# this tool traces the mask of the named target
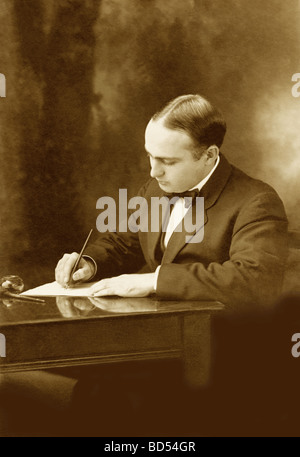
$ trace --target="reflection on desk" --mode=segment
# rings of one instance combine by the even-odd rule
[[[67,297],[63,296],[51,297],[45,297],[45,303],[34,303],[23,301],[21,295],[19,299],[10,299],[4,298],[0,299],[0,326],[12,324],[15,325],[19,324],[58,321],[64,318],[79,318],[81,317],[98,318],[111,315],[124,314],[132,315],[136,314],[155,313],[177,313],[191,311],[218,311],[224,309],[224,305],[220,302],[198,301],[173,301],[159,300],[154,297],[138,298],[106,297]]]
[[[149,299],[137,298],[126,298],[112,297],[108,298],[96,297],[75,297],[77,298],[60,296],[56,298],[56,304],[62,315],[67,318],[80,315],[82,316],[86,316],[91,313],[94,309],[99,309],[108,313],[129,313],[152,312],[157,311],[157,300],[149,301]]]
[[[206,383],[209,377],[211,357],[211,335],[210,326],[212,313],[221,312],[225,306],[218,302],[160,301],[153,297],[147,298],[121,298],[117,297],[95,298],[59,297],[46,297],[45,304],[31,303],[20,300],[1,300],[0,305],[0,332],[6,336],[6,358],[0,358],[0,368],[4,371],[19,371],[66,366],[75,366],[123,361],[180,358],[183,362],[186,379],[189,384],[198,386]]]

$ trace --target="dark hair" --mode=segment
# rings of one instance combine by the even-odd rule
[[[196,148],[199,152],[199,146],[203,151],[203,147],[207,148],[212,145],[217,145],[220,149],[226,132],[226,123],[221,112],[213,106],[210,102],[200,95],[196,94],[194,95],[182,95],[170,101],[152,117],[152,121],[162,120],[164,126],[170,129],[181,130],[187,133],[194,140]]]

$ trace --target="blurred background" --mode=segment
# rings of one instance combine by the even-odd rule
[[[96,200],[105,194],[117,198],[119,188],[127,188],[129,196],[133,196],[148,177],[149,167],[144,150],[144,129],[151,115],[171,98],[188,93],[199,93],[207,97],[223,111],[228,124],[228,131],[222,151],[231,162],[252,176],[266,181],[275,188],[284,202],[292,229],[300,229],[299,196],[300,152],[300,98],[292,97],[292,75],[300,71],[300,4],[298,0],[213,0],[0,0],[0,72],[6,76],[6,98],[0,98],[0,274],[20,274],[28,287],[54,280],[54,266],[64,252],[79,250],[90,228],[94,227],[99,212],[96,208]]]

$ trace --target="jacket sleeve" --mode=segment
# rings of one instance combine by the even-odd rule
[[[205,267],[201,262],[188,264],[174,263],[162,265],[159,272],[157,286],[157,295],[164,299],[205,300],[216,300],[225,303],[229,309],[240,309],[244,306],[267,306],[274,301],[280,292],[287,253],[287,221],[283,205],[277,194],[271,191],[257,194],[242,207],[236,219],[232,234],[228,260],[221,264],[214,261]]]
[[[85,254],[93,259],[97,266],[97,270],[95,276],[91,279],[97,280],[118,275],[125,273],[131,273],[139,271],[144,266],[146,262],[140,245],[138,232],[133,232],[128,229],[125,233],[120,231],[105,233],[99,233],[97,239],[87,247]],[[143,196],[150,180],[138,191],[138,196]]]

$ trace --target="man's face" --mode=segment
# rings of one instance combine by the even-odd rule
[[[172,130],[164,127],[161,121],[150,121],[146,128],[145,137],[145,148],[150,160],[151,170],[150,175],[158,181],[160,188],[166,192],[183,192],[194,187],[209,173],[210,169],[205,152],[198,161],[193,157],[192,153],[195,149],[194,143],[189,135],[182,131]]]

